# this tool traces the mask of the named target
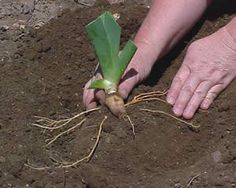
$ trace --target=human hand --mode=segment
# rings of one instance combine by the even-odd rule
[[[131,91],[135,86],[137,84],[140,82],[150,73],[151,69],[151,63],[150,65],[146,62],[154,62],[152,57],[149,53],[156,53],[154,48],[150,49],[148,45],[142,42],[135,42],[138,47],[138,48],[134,56],[128,66],[122,78],[118,89],[119,93],[123,99],[126,99]],[[92,80],[99,79],[103,78],[102,77],[101,71],[98,67],[92,79],[89,80],[86,84],[84,88],[83,98],[83,102],[85,106],[87,109],[91,109],[96,107],[98,103],[103,105],[105,100],[105,94],[103,90],[100,90],[88,89],[90,85]],[[145,57],[145,61],[144,61],[144,57]]]
[[[176,43],[191,27],[202,14],[205,9],[206,9],[208,4],[208,0],[201,1],[197,1],[193,0],[190,1],[180,0],[177,5],[176,2],[171,0],[165,1],[159,0],[155,0],[152,4],[148,14],[144,20],[136,36],[135,37],[134,41],[138,48],[124,75],[119,87],[119,92],[121,96],[125,99],[128,95],[134,86],[145,78],[150,72],[152,67],[156,60],[168,52]],[[104,97],[104,92],[96,90],[88,89],[91,82],[91,80],[86,84],[84,89],[83,100],[84,105],[89,109],[95,107],[99,103],[103,104],[105,96]],[[92,79],[96,79],[102,75],[98,72]],[[187,8],[186,11],[182,11],[187,7],[195,7],[193,8]],[[136,72],[136,74],[132,73]]]
[[[203,109],[208,109],[209,107],[220,92],[226,88],[229,84],[236,76],[236,43],[225,27],[205,38],[196,41],[191,44],[188,49],[183,63],[175,77],[172,83],[167,96],[167,102],[173,105],[173,111],[176,116],[182,116],[187,119],[191,119],[199,107]]]

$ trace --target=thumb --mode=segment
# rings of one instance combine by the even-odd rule
[[[126,99],[135,86],[135,85],[139,83],[138,75],[134,75],[136,76],[129,77],[124,76],[124,78],[126,77],[126,79],[123,79],[124,80],[120,83],[118,91],[119,91],[119,93],[123,99]]]

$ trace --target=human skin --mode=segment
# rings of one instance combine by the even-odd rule
[[[176,116],[182,116],[187,119],[192,118],[198,108],[208,109],[214,98],[236,77],[236,19],[233,19],[232,21],[215,33],[205,38],[193,42],[189,47],[182,65],[173,80],[167,96],[167,102],[173,105],[173,111]],[[138,49],[130,63],[119,86],[119,94],[125,99],[134,87],[148,76],[155,62],[169,51],[179,40],[196,22],[201,16],[210,3],[210,0],[178,0],[178,4],[175,0],[153,0],[150,11],[145,19],[134,40],[135,44],[137,45]],[[104,92],[100,91],[98,92],[87,88],[90,84],[91,80],[85,86],[83,98],[84,105],[88,108],[94,108],[98,103],[103,103],[104,99]],[[99,70],[94,79],[101,77]],[[133,68],[137,74],[131,75],[130,73]]]

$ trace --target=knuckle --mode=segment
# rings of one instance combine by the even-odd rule
[[[185,55],[184,65],[188,66],[187,67],[188,69],[190,64],[191,65],[191,69],[193,64],[194,64],[195,60],[195,59],[192,54],[192,51],[188,50],[186,56]]]
[[[223,79],[228,75],[228,71],[226,69],[222,68],[218,70],[219,74],[218,72],[219,76],[220,77],[218,78]]]
[[[209,94],[205,97],[204,102],[207,104],[211,104],[217,96],[217,94],[213,92],[209,92],[211,93],[207,93]]]
[[[200,39],[198,40],[197,40],[191,43],[188,48],[187,52],[191,54],[193,52],[194,52],[200,48],[201,44],[201,39]]]
[[[189,85],[185,86],[184,85],[183,91],[187,93],[193,93],[194,91],[194,89]]]
[[[225,77],[228,75],[226,71],[222,70],[214,70],[216,71],[212,71],[211,76],[209,73],[211,81],[217,83],[215,82],[219,82],[219,84],[223,84]]]
[[[196,90],[195,93],[196,93],[198,97],[203,98],[201,99],[205,98],[205,92],[204,92],[201,90]]]
[[[206,98],[210,100],[211,100],[217,97],[217,93],[212,91],[210,92],[209,92],[208,96]]]
[[[179,76],[176,76],[174,79],[174,83],[176,84],[180,84],[183,83],[183,79]]]
[[[188,47],[187,51],[190,52],[196,48],[197,44],[198,41],[195,41],[191,43]]]

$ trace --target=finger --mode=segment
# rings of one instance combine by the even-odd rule
[[[93,100],[87,105],[86,109],[88,110],[93,109],[97,107],[97,102],[94,100]]]
[[[168,91],[167,97],[167,101],[169,104],[174,105],[181,89],[183,85],[188,77],[190,73],[190,71],[188,67],[183,64],[180,68],[173,80],[170,88]]]
[[[195,91],[192,97],[188,103],[183,113],[183,117],[187,119],[191,119],[194,115],[197,110],[202,102],[206,96],[208,92],[214,83],[213,83],[209,81],[207,81],[200,83],[200,84]]]
[[[84,88],[83,98],[83,102],[86,108],[89,109],[95,108],[97,105],[97,101],[99,100],[96,100],[101,98],[99,98],[99,94],[97,98],[96,99],[95,92],[97,90],[93,89],[89,89],[90,85],[93,80],[102,79],[102,76],[100,70],[100,66],[99,68],[98,64],[95,70],[95,74],[86,84]]]
[[[83,102],[84,106],[88,109],[91,109],[96,107],[97,103],[95,99],[94,93],[94,89],[88,89],[91,83],[91,80],[89,80],[86,84],[84,88],[83,97]]]
[[[194,93],[194,92],[200,83],[200,78],[197,77],[199,76],[192,74],[190,74],[188,78],[186,80],[183,86],[180,90],[179,94],[174,105],[173,110],[176,116],[182,116],[184,110],[186,106],[190,100]]]
[[[95,89],[94,91],[93,89],[94,97],[95,99],[98,103],[103,105],[105,100],[105,94],[104,90],[100,89]],[[101,72],[100,66],[98,65],[97,65],[95,73],[95,77],[94,75],[93,80],[98,80],[103,78]]]
[[[127,98],[129,94],[135,86],[139,81],[138,76],[136,75],[131,77],[130,77],[122,82],[120,83],[119,87],[118,91],[119,89],[119,93],[123,99],[126,99]]]
[[[104,105],[105,101],[105,94],[104,90],[95,90],[95,93],[94,91],[96,101],[100,102],[99,103],[99,104]]]
[[[214,100],[220,93],[221,92],[228,86],[233,79],[233,77],[229,76],[228,76],[223,83],[217,84],[212,87],[208,92],[205,98],[202,102],[200,106],[200,108],[205,109],[205,110],[208,109]]]
[[[134,58],[128,66],[123,76],[122,77],[121,81],[118,88],[118,91],[122,98],[125,99],[127,98],[129,94],[132,90],[141,80],[140,75],[140,70],[139,72],[140,67],[133,63]],[[144,69],[142,73],[146,72],[145,71]],[[141,64],[140,65],[141,67]]]

